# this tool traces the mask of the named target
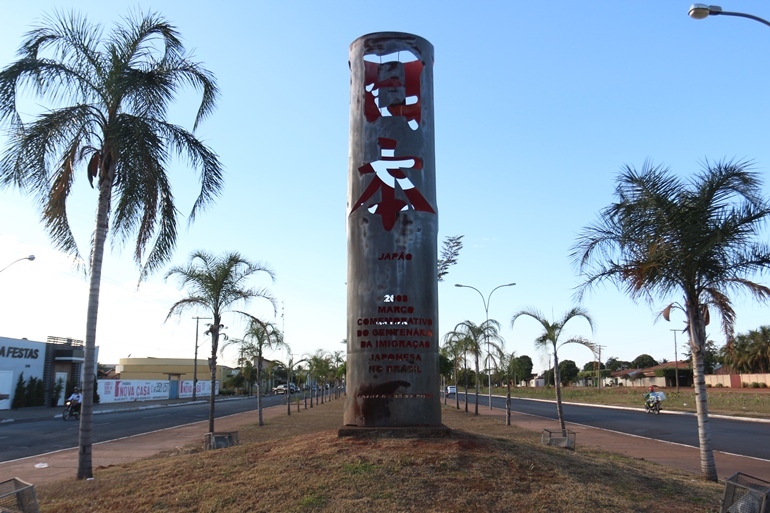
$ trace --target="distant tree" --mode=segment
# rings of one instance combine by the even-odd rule
[[[283,334],[272,322],[264,322],[256,317],[244,312],[239,312],[249,319],[248,327],[242,338],[227,342],[223,345],[222,350],[229,345],[235,344],[239,346],[239,352],[256,363],[257,402],[258,418],[258,425],[263,427],[264,423],[263,417],[262,397],[265,392],[262,388],[262,371],[265,350],[274,350],[287,347],[284,341]]]
[[[634,359],[631,363],[631,368],[636,369],[644,369],[658,365],[658,362],[651,356],[647,354],[641,354]]]
[[[562,360],[559,364],[559,371],[562,384],[566,385],[571,383],[578,377],[579,369],[574,361],[570,360]]]
[[[597,368],[597,362],[598,364],[598,370],[602,370],[606,368],[605,365],[600,362],[593,361],[589,361],[584,365],[582,370],[585,372],[594,372]]]
[[[451,266],[456,264],[459,253],[463,246],[462,238],[465,236],[460,235],[458,236],[448,236],[444,239],[440,257],[438,261],[438,274],[437,278],[440,283],[443,279],[448,273]]]
[[[25,382],[23,372],[19,376],[15,389],[14,393],[14,397],[12,403],[12,409],[18,409],[27,406],[27,395]]]
[[[462,342],[464,349],[474,357],[475,365],[475,374],[479,377],[479,360],[483,350],[483,346],[489,344],[491,350],[498,352],[502,351],[503,340],[499,333],[500,325],[493,318],[478,325],[468,320],[458,323],[450,336]],[[476,380],[475,395],[475,410],[474,414],[478,416],[479,384],[479,380]]]
[[[606,363],[606,368],[613,372],[616,372],[621,370],[625,370],[631,368],[631,362],[620,360],[615,357],[610,357]]]
[[[770,326],[761,326],[760,328],[736,335],[733,339],[724,346],[716,359],[723,359],[724,363],[736,371],[742,373],[765,373],[770,372]]]
[[[453,359],[444,352],[439,351],[439,374],[444,378],[445,382],[447,382],[452,379],[453,374],[454,370],[454,363]]]
[[[527,380],[532,373],[533,367],[533,362],[531,358],[527,355],[523,355],[516,358],[517,364],[517,368],[520,370],[519,379],[523,380]]]
[[[451,381],[455,386],[459,385],[460,381],[459,366],[463,363],[464,345],[463,337],[451,331],[443,337],[443,344],[439,352],[445,356],[452,362],[452,376],[450,376]],[[459,409],[459,393],[455,393],[456,409]],[[466,386],[466,395],[467,393],[467,384]],[[466,405],[467,403],[467,395],[466,397]]]

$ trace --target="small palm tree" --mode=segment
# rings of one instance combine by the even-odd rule
[[[209,432],[214,433],[214,423],[217,351],[223,328],[222,317],[229,309],[238,304],[247,304],[253,299],[260,298],[268,300],[272,305],[275,313],[276,302],[265,288],[247,288],[247,281],[255,274],[264,272],[274,279],[274,272],[265,265],[251,262],[234,252],[217,257],[205,252],[199,251],[193,253],[187,266],[176,266],[167,271],[166,278],[175,277],[179,279],[181,288],[188,290],[188,296],[178,301],[170,308],[166,320],[175,314],[180,315],[184,311],[191,308],[203,308],[209,312],[213,320],[206,333],[211,336],[211,359],[210,363],[211,383],[209,418]]]
[[[499,352],[498,359],[500,363],[501,375],[505,381],[507,390],[506,401],[506,425],[511,425],[511,383],[515,378],[517,370],[517,359],[515,351],[507,355],[505,352]]]
[[[249,325],[242,339],[235,339],[224,344],[222,350],[229,345],[234,344],[239,345],[246,356],[256,362],[257,386],[257,399],[258,421],[258,426],[264,426],[262,405],[263,359],[265,349],[273,350],[284,348],[288,348],[288,346],[284,341],[283,333],[272,323],[268,322],[264,322],[255,317],[245,313],[239,312],[249,318]]]
[[[642,298],[651,303],[656,296],[666,299],[677,294],[683,299],[681,307],[686,315],[694,374],[701,470],[706,480],[718,480],[711,441],[705,375],[706,329],[712,308],[720,315],[725,336],[728,341],[732,339],[736,315],[727,292],[746,290],[761,302],[770,299],[770,288],[751,280],[754,275],[770,268],[770,247],[761,239],[763,226],[770,216],[770,206],[764,198],[759,175],[749,170],[749,162],[729,162],[706,163],[703,171],[688,181],[681,180],[665,168],[646,163],[641,172],[627,166],[618,177],[616,189],[617,201],[604,209],[595,223],[586,227],[574,246],[572,255],[585,280],[578,293],[578,298],[595,285],[609,281],[621,288],[634,300]],[[670,304],[662,312],[667,318]]]
[[[530,317],[539,322],[543,329],[543,333],[534,341],[537,348],[544,349],[551,349],[553,353],[554,365],[554,380],[556,396],[557,414],[563,436],[566,436],[566,429],[563,415],[558,354],[558,349],[567,344],[579,344],[585,346],[594,351],[595,345],[586,339],[577,337],[563,341],[559,340],[565,325],[574,318],[581,317],[586,320],[593,331],[593,321],[587,312],[578,306],[568,311],[561,320],[553,322],[548,320],[537,310],[533,308],[527,308],[512,315],[511,324],[512,329],[516,320],[523,316]]]
[[[221,167],[216,155],[191,133],[166,121],[168,106],[182,85],[191,85],[203,92],[193,129],[213,111],[218,92],[213,75],[187,56],[176,29],[158,14],[135,14],[105,37],[101,26],[89,24],[86,18],[75,14],[44,18],[43,24],[27,33],[19,51],[20,59],[0,71],[0,124],[10,125],[8,147],[0,164],[0,187],[14,187],[34,195],[41,206],[42,220],[55,246],[83,262],[70,226],[67,206],[76,178],[85,177],[98,189],[95,229],[91,239],[89,291],[83,368],[83,401],[80,421],[78,479],[92,478],[92,416],[97,318],[104,251],[109,232],[117,243],[135,239],[133,257],[141,268],[140,281],[167,262],[173,254],[177,235],[177,212],[167,172],[170,155],[185,156],[201,173],[201,190],[189,216],[190,220],[219,193],[223,183]],[[26,91],[54,106],[27,123],[17,109],[18,91]]]
[[[483,352],[483,344],[489,344],[490,348],[499,352],[504,342],[499,333],[500,326],[498,322],[493,319],[484,322],[479,325],[467,320],[457,324],[452,332],[449,333],[450,340],[454,340],[458,343],[462,344],[463,350],[469,352],[474,357],[476,377],[475,398],[475,410],[474,414],[478,416],[479,388],[480,384],[479,363],[479,359]],[[466,386],[466,405],[467,403],[467,384]]]
[[[464,337],[454,332],[450,332],[444,335],[442,350],[452,361],[454,369],[453,370],[454,384],[456,387],[459,383],[459,369],[460,365],[463,360],[464,350]],[[456,409],[460,409],[459,402],[459,394],[456,390],[455,396],[456,404]],[[467,403],[467,383],[466,385],[466,405]]]

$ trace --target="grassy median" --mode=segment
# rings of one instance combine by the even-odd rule
[[[66,480],[37,488],[41,512],[358,512],[549,512],[600,511],[645,512],[717,512],[724,485],[701,481],[698,476],[655,464],[583,448],[573,451],[540,445],[540,434],[504,424],[499,417],[474,416],[447,406],[442,411],[444,423],[453,430],[450,437],[442,439],[360,439],[336,437],[342,418],[344,398],[297,413],[269,418],[263,427],[250,425],[239,428],[240,446],[204,452],[196,445],[129,464],[96,470],[95,481]]]

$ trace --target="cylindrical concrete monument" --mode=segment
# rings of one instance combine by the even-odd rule
[[[348,247],[347,289],[348,319],[347,400],[343,422],[347,426],[372,427],[436,427],[441,425],[438,341],[437,247],[438,215],[436,196],[433,100],[433,46],[423,38],[406,33],[385,32],[365,35],[350,45],[349,62],[351,73],[347,243]]]

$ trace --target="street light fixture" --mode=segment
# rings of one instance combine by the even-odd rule
[[[704,19],[709,16],[722,15],[740,17],[751,19],[770,26],[770,22],[764,19],[754,15],[744,13],[727,11],[723,11],[720,6],[702,4],[698,3],[696,4],[692,4],[688,12],[689,16],[694,19]]]
[[[0,273],[1,272],[5,270],[14,264],[21,261],[26,260],[32,261],[36,260],[34,255],[29,255],[29,256],[18,259],[12,262],[6,266],[2,269],[0,269]]]
[[[476,288],[472,286],[460,284],[455,284],[455,287],[468,288],[475,290],[481,296],[484,306],[486,317],[486,322],[488,325],[489,317],[489,304],[491,297],[495,290],[505,287],[515,286],[517,283],[510,283],[501,285],[494,288],[485,299],[484,295]],[[487,330],[485,328],[485,336],[487,344],[487,361],[488,383],[489,406],[490,410],[492,409],[491,378],[491,369],[489,368],[490,346]]]

